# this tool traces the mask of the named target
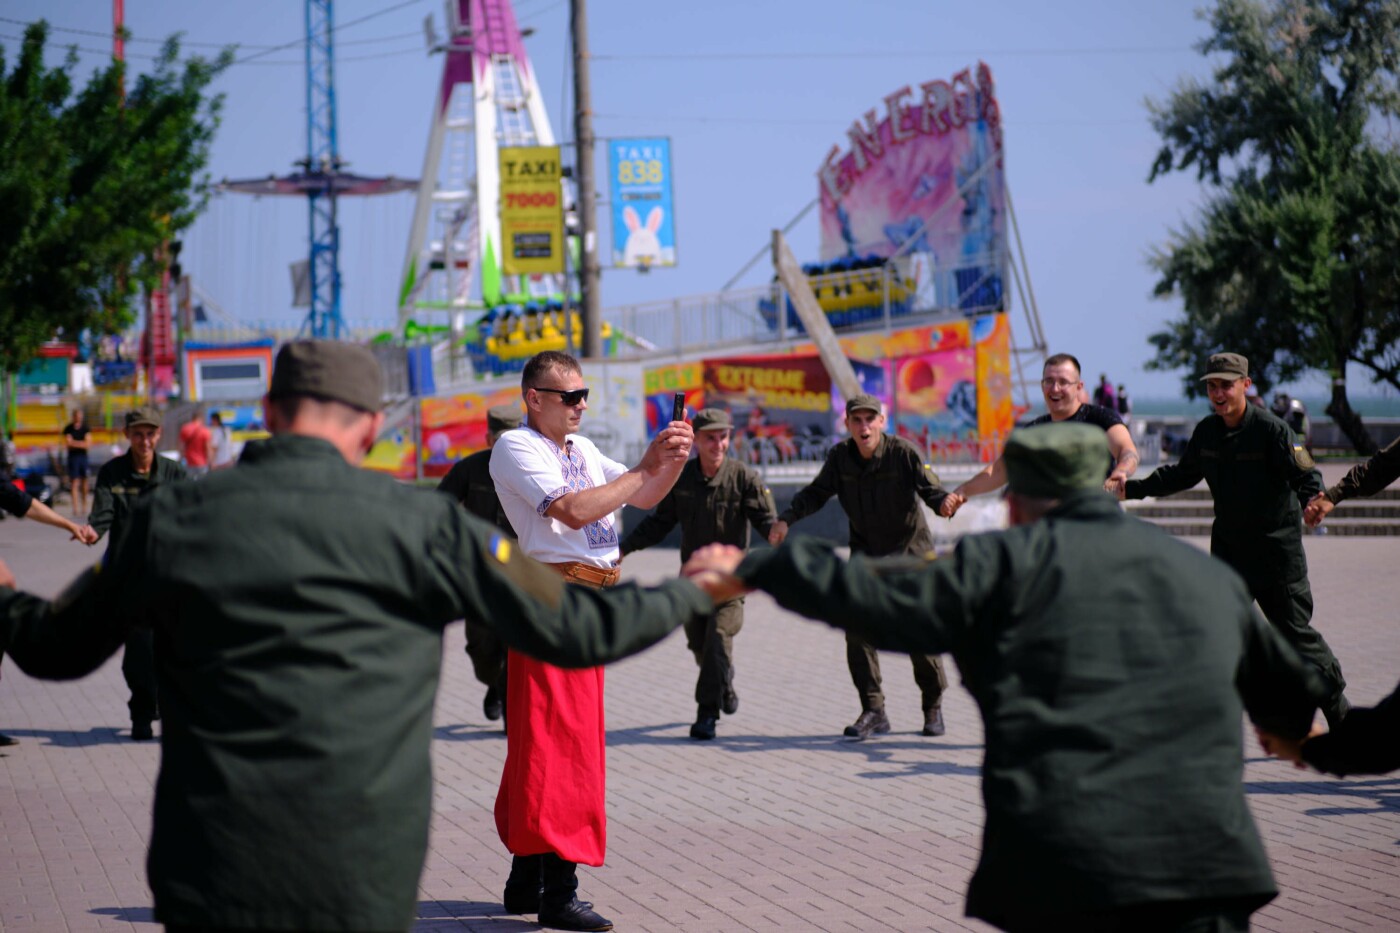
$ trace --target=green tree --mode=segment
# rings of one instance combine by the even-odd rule
[[[1193,167],[1209,193],[1198,217],[1174,232],[1149,260],[1160,275],[1155,294],[1181,298],[1185,314],[1149,338],[1157,350],[1150,369],[1186,369],[1185,390],[1192,398],[1203,391],[1196,377],[1209,354],[1226,348],[1246,354],[1261,391],[1310,371],[1324,371],[1333,381],[1329,413],[1360,452],[1371,453],[1376,447],[1347,398],[1346,369],[1349,361],[1369,370],[1373,380],[1400,388],[1400,197],[1400,153],[1389,135],[1399,111],[1400,0],[1222,0],[1206,15],[1214,32],[1199,48],[1217,63],[1210,81],[1184,80],[1165,102],[1148,101],[1153,125],[1164,141],[1148,180]]]
[[[166,41],[152,71],[139,76],[123,100],[124,65],[115,61],[94,73],[83,89],[75,91],[76,52],[70,52],[60,68],[45,65],[46,23],[30,24],[12,69],[0,48],[0,218],[0,370],[13,370],[33,357],[39,346],[60,331],[73,337],[85,330],[114,334],[132,323],[131,297],[156,283],[162,269],[161,244],[192,222],[207,198],[208,179],[202,173],[217,123],[221,97],[206,97],[207,86],[230,59],[228,51],[213,62],[198,58],[179,63],[177,40]]]

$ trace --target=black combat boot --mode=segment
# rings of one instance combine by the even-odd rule
[[[843,734],[848,737],[862,739],[868,738],[871,734],[884,734],[889,733],[891,728],[890,723],[883,708],[864,711],[852,725],[846,727]]]
[[[540,909],[543,888],[542,871],[544,856],[540,855],[513,856],[511,871],[506,883],[503,896],[503,906],[507,913],[524,914],[537,913]]]
[[[576,864],[565,860],[553,854],[546,854],[543,858],[543,878],[544,886],[538,917],[539,924],[546,928],[570,931],[608,931],[613,929],[613,923],[593,911],[591,903],[578,900],[576,896],[577,885]]]
[[[700,706],[698,709],[696,722],[690,727],[690,738],[700,741],[713,740],[716,736],[716,730],[719,710],[711,707]]]

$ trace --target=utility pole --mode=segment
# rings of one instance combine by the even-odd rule
[[[581,245],[579,276],[584,358],[596,358],[602,355],[599,287],[600,283],[600,268],[597,256],[597,243],[592,120],[586,20],[586,0],[571,0],[571,31],[573,48],[576,164],[574,173],[578,189],[577,207]]]

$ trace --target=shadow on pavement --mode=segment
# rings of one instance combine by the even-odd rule
[[[433,900],[419,902],[418,913],[412,930],[463,929],[493,933],[509,933],[513,931],[538,930],[540,926],[536,922],[515,916],[499,917],[504,908],[499,903]]]
[[[126,922],[135,923],[156,923],[152,907],[133,907],[129,908],[117,907],[93,908],[89,913],[97,915],[109,917]]]
[[[158,746],[159,741],[134,742],[130,739],[128,730],[114,727],[96,727],[85,731],[24,729],[8,728],[8,734],[16,738],[49,739],[45,746],[74,747],[123,743]]]
[[[493,723],[488,725],[462,724],[435,727],[433,734],[434,739],[447,741],[476,741],[493,739],[504,740],[505,734],[499,724]]]
[[[1323,807],[1306,810],[1307,815],[1318,817],[1351,815],[1391,811],[1400,811],[1400,778],[1383,778],[1370,780],[1327,779],[1309,782],[1246,782],[1245,789],[1248,794],[1274,795],[1301,794],[1333,796],[1352,799],[1358,802],[1368,802],[1372,806],[1356,807]]]

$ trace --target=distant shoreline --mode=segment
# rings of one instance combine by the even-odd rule
[[[1129,394],[1133,415],[1160,417],[1165,416],[1202,417],[1210,412],[1208,402],[1203,398],[1193,400],[1167,397],[1137,398]],[[1400,398],[1369,396],[1351,396],[1349,400],[1352,407],[1364,418],[1400,418]],[[1298,396],[1306,406],[1309,416],[1314,419],[1329,419],[1324,410],[1331,399],[1320,396]]]

